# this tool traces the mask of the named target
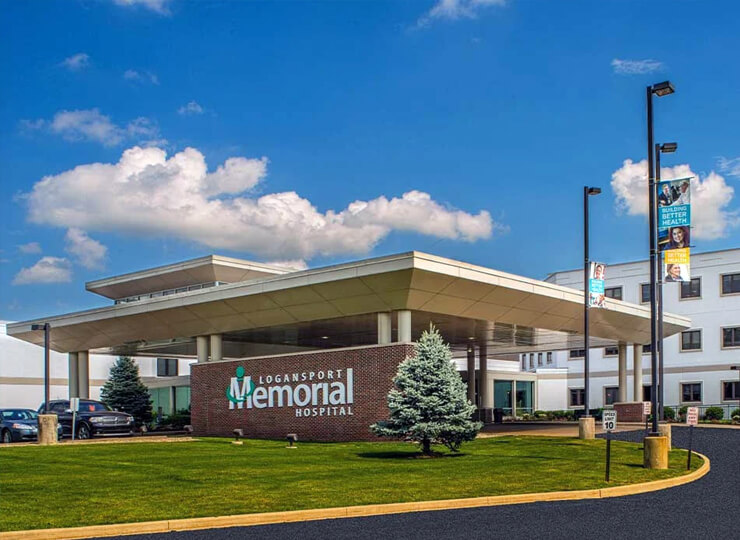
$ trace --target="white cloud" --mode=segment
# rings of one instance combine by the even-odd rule
[[[27,130],[35,130],[48,129],[51,133],[62,136],[66,140],[95,142],[108,146],[115,146],[127,140],[137,140],[145,143],[149,141],[161,139],[158,127],[150,119],[143,117],[136,118],[124,126],[117,125],[108,116],[101,113],[98,109],[94,109],[69,111],[63,110],[56,113],[50,122],[42,119],[34,120],[21,120],[21,128]]]
[[[611,61],[611,65],[615,73],[627,75],[642,74],[651,73],[663,69],[663,63],[659,61],[651,59],[637,60],[625,60],[616,58]]]
[[[204,110],[203,107],[193,100],[185,105],[181,106],[178,110],[178,114],[183,115],[198,115],[203,114]]]
[[[90,58],[88,54],[84,53],[78,53],[64,59],[61,63],[61,65],[71,71],[78,71],[82,70],[86,68],[90,65]]]
[[[702,179],[692,171],[689,165],[680,165],[673,167],[661,167],[661,179],[691,178],[692,222],[692,237],[700,239],[714,239],[726,236],[730,229],[739,225],[738,211],[727,208],[733,200],[734,189],[726,183],[724,178],[713,171]],[[648,215],[647,162],[643,160],[636,163],[628,159],[624,161],[623,166],[612,174],[611,186],[616,196],[617,208],[621,211],[626,211],[628,215]]]
[[[725,173],[736,178],[740,178],[740,158],[728,159],[724,157],[718,157],[717,164],[720,171]]]
[[[390,199],[382,197],[367,201],[355,201],[343,210],[321,212],[309,201],[292,192],[274,193],[252,198],[245,193],[264,179],[267,173],[267,159],[230,158],[214,172],[208,173],[204,156],[196,149],[188,148],[167,159],[165,151],[158,148],[132,147],[124,152],[117,164],[94,163],[82,165],[57,175],[44,177],[27,196],[30,222],[89,231],[106,231],[149,236],[169,236],[197,242],[212,248],[249,252],[270,259],[309,259],[317,255],[366,254],[393,230],[409,231],[444,238],[471,241],[489,238],[495,226],[489,213],[484,210],[475,215],[441,205],[424,192],[414,191]]]
[[[82,266],[89,269],[100,269],[104,268],[104,262],[107,252],[107,247],[95,240],[91,238],[82,230],[75,228],[70,228],[65,235],[66,251],[73,256],[76,262]]]
[[[64,258],[46,256],[41,258],[33,267],[22,268],[15,277],[12,283],[14,285],[21,285],[43,283],[61,283],[70,282],[72,277],[71,266],[68,260]]]
[[[168,8],[169,0],[113,0],[116,5],[130,7],[140,6],[163,15],[169,15],[170,13]]]
[[[433,21],[438,19],[457,20],[466,18],[471,19],[477,18],[479,11],[483,8],[493,6],[502,6],[506,4],[506,0],[438,0],[436,4],[427,12],[418,19],[417,23],[417,27],[424,27],[430,25]]]
[[[24,254],[40,254],[42,251],[40,244],[37,242],[29,242],[31,243],[23,244],[18,246],[19,251]]]
[[[155,85],[159,85],[159,80],[157,75],[148,71],[144,72],[140,72],[136,70],[131,69],[127,69],[123,74],[123,78],[126,80],[136,82],[149,82]]]

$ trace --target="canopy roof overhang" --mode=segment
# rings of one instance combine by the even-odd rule
[[[364,320],[372,331],[374,323],[371,313],[410,309],[466,324],[456,335],[470,333],[469,321],[484,321],[526,329],[527,333],[543,335],[561,333],[566,336],[581,334],[583,325],[583,293],[573,289],[419,252],[409,252],[332,266],[255,279],[249,281],[47,318],[9,324],[8,335],[36,344],[43,345],[43,331],[32,331],[31,324],[51,323],[51,347],[60,352],[108,349],[134,344],[171,344],[189,342],[193,336],[214,334],[259,335],[271,329],[308,327],[324,333],[329,320],[346,325],[355,320]],[[590,313],[590,332],[593,337],[603,342],[649,343],[650,339],[650,309],[642,306],[607,298],[606,309],[592,309]],[[690,319],[665,312],[664,317],[664,337],[690,328]],[[485,331],[495,335],[497,325],[488,323]],[[545,350],[534,339],[528,348]]]

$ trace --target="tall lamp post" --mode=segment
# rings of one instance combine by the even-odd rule
[[[31,327],[33,331],[44,330],[44,413],[48,414],[49,401],[50,397],[50,376],[49,372],[50,368],[50,325],[48,322],[43,324],[33,324]]]
[[[659,401],[659,405],[658,416],[661,421],[665,421],[664,410],[664,354],[663,321],[663,274],[660,256],[657,263],[659,268],[657,285],[658,319],[658,331],[659,379],[658,383]],[[661,177],[661,153],[674,153],[678,146],[676,142],[662,144],[658,143],[655,144],[655,178],[656,184],[659,184]]]
[[[656,199],[653,138],[653,94],[660,97],[674,93],[675,89],[671,81],[666,81],[646,87],[647,109],[647,147],[648,159],[649,221],[650,261],[650,294],[651,316],[651,354],[652,412],[651,435],[658,436],[658,394],[657,390],[658,382],[657,331],[657,304],[656,300],[657,264],[657,224]]]
[[[584,417],[590,417],[589,398],[589,293],[590,292],[589,283],[589,196],[601,194],[601,189],[597,187],[584,186],[583,196],[584,212],[584,405],[585,413]]]

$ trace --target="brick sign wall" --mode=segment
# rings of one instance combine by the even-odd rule
[[[283,439],[287,433],[296,433],[301,440],[340,441],[378,439],[369,430],[369,425],[388,416],[386,397],[400,362],[413,353],[413,346],[406,344],[390,345],[328,351],[191,365],[191,403],[192,423],[195,435],[232,436],[233,429],[242,428],[246,437]]]

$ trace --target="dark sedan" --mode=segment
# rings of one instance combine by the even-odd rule
[[[94,436],[117,435],[133,435],[135,427],[134,418],[129,414],[112,410],[105,404],[99,401],[84,399],[79,399],[79,409],[75,416],[75,439],[88,439]],[[73,415],[68,400],[49,401],[49,413],[57,415],[65,436],[72,436]],[[39,409],[40,413],[44,408],[43,403]]]
[[[29,409],[0,409],[0,442],[5,443],[24,441],[32,441],[37,440],[38,434],[38,422],[37,418],[38,414],[34,411]],[[58,428],[58,438],[61,438],[62,432],[61,424]]]

